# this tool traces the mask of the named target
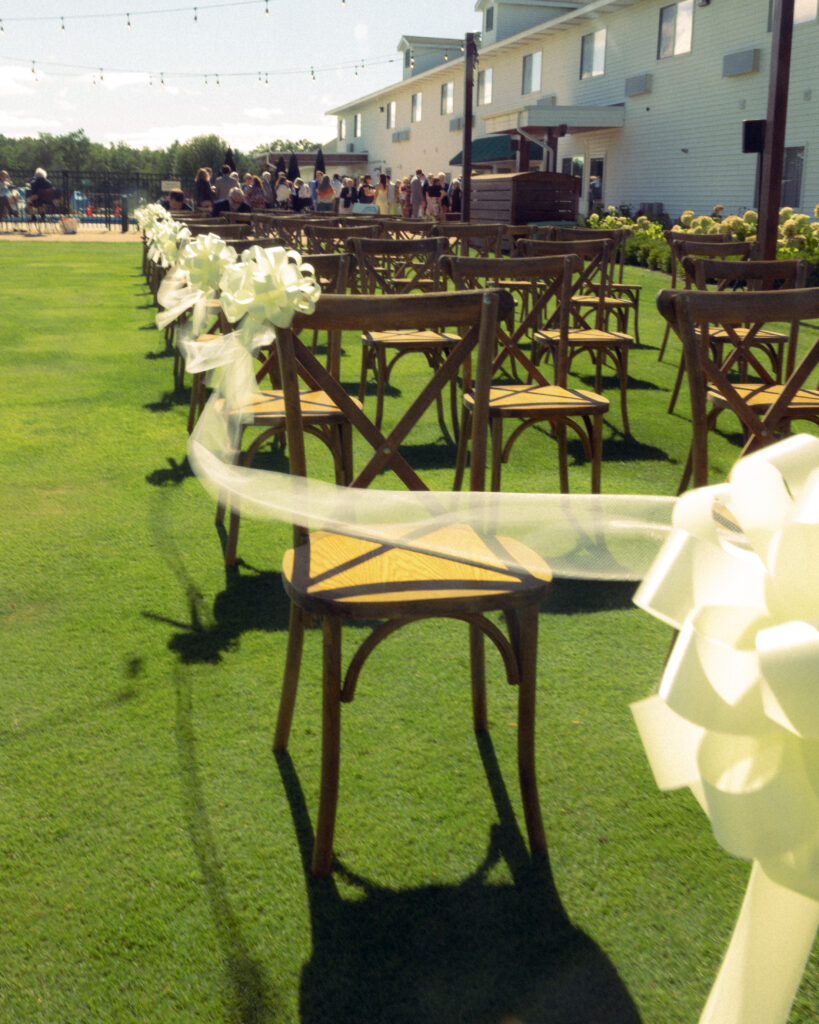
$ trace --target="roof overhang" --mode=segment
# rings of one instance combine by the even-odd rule
[[[597,130],[623,128],[625,120],[625,104],[606,106],[565,106],[536,104],[484,116],[484,128],[487,133],[517,134],[521,132],[538,137],[545,137],[553,129],[561,129],[568,133]]]

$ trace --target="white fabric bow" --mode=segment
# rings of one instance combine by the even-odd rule
[[[677,501],[671,534],[637,594],[636,604],[680,630],[656,695],[632,707],[656,780],[661,789],[689,786],[710,818],[715,837],[727,851],[754,862],[746,897],[729,949],[701,1019],[702,1024],[777,1024],[787,1019],[819,922],[819,439],[800,434],[738,461],[726,484],[690,492]]]

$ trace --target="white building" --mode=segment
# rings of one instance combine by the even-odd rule
[[[477,0],[483,23],[474,89],[473,164],[475,170],[513,170],[531,141],[546,141],[545,152],[529,147],[530,167],[578,174],[583,180],[581,211],[592,202],[665,212],[676,218],[685,208],[707,213],[718,202],[731,214],[756,205],[757,154],[743,152],[743,121],[766,118],[771,50],[771,0],[586,0]],[[386,170],[396,179],[416,171],[461,173],[450,161],[461,153],[465,89],[463,40],[403,36],[397,49],[404,54],[404,78],[384,90],[357,98],[328,112],[337,118],[337,137],[325,148],[339,155],[354,154],[357,170],[365,153],[370,173]],[[782,203],[811,214],[819,198],[819,87],[815,73],[819,42],[818,0],[796,0]]]

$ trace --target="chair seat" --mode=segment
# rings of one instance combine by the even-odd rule
[[[784,385],[765,385],[760,383],[732,384],[733,391],[749,406],[758,412],[763,411],[773,405],[782,393]],[[787,418],[800,418],[811,415],[819,415],[819,390],[809,389],[799,389],[789,401]],[[709,388],[707,392],[708,401],[717,409],[726,409],[730,407],[724,395],[715,388]]]
[[[232,410],[234,415],[240,415],[244,418],[252,417],[252,424],[272,427],[279,425],[283,428],[285,421],[285,408],[282,390],[269,389],[258,392],[240,409]],[[323,391],[306,391],[300,393],[300,401],[302,416],[306,422],[312,423],[321,422],[331,424],[346,422],[346,418],[327,394]]]
[[[517,384],[495,384],[490,388],[489,407],[490,415],[516,417],[548,414],[573,416],[580,415],[594,415],[607,412],[610,404],[607,399],[593,392],[575,389],[565,389],[555,385]],[[474,404],[473,396],[468,391],[464,396],[464,404],[470,407]]]
[[[380,344],[412,351],[427,351],[434,348],[449,349],[459,341],[459,336],[452,334],[430,330],[408,331],[374,331],[362,333],[362,341],[364,345]]]
[[[633,342],[633,338],[625,333],[599,330],[590,328],[568,330],[568,345],[581,345],[588,348],[594,347],[605,348],[617,345],[625,345],[630,346]],[[559,340],[559,332],[547,330],[535,332],[532,340],[552,346],[558,345]]]
[[[541,590],[545,597],[552,574],[544,561],[537,577],[530,568],[538,557],[513,539],[493,538],[493,545],[501,544],[516,559],[526,554],[528,569],[519,573],[500,565],[491,547],[469,526],[445,527],[430,534],[431,539],[450,544],[464,553],[463,559],[454,559],[331,532],[315,531],[304,545],[284,553],[282,572],[285,589],[292,600],[304,609],[317,614],[331,611],[355,618],[406,618],[429,613],[467,615],[500,607],[531,602]]]

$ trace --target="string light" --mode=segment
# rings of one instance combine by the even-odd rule
[[[195,6],[194,9],[194,17],[193,19],[195,23],[198,22],[198,10]]]
[[[314,68],[311,66],[310,72],[311,74],[312,81],[316,81],[316,78]]]
[[[216,86],[219,87],[220,87],[220,79],[218,73],[216,76]]]
[[[265,16],[269,17],[269,0],[265,0]]]
[[[204,77],[204,86],[207,87],[208,85],[208,78],[207,73]]]
[[[62,33],[65,33],[66,29],[65,24],[64,17],[61,16],[61,29]]]
[[[160,72],[160,84],[163,88],[165,86],[164,73],[165,72]]]
[[[131,25],[130,14],[126,12],[127,23],[126,28],[130,31],[132,26]]]

